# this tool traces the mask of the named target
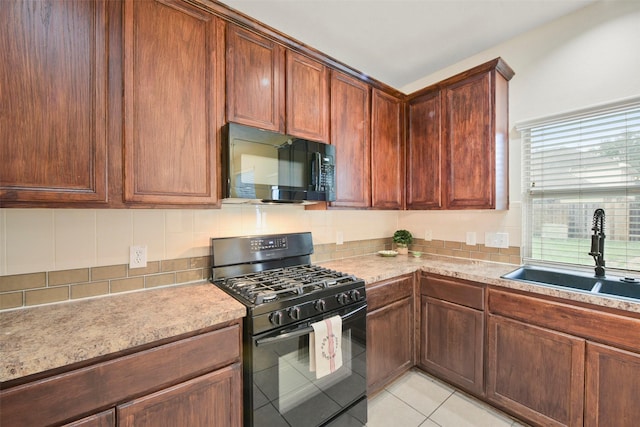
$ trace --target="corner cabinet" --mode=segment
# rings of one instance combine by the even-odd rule
[[[420,291],[420,332],[418,365],[425,370],[467,391],[479,396],[484,395],[484,347],[485,325],[484,300],[485,288],[482,284],[464,281],[424,273],[421,278]]]
[[[331,207],[367,208],[371,206],[370,121],[370,86],[341,72],[333,71],[331,75],[331,106],[330,110],[331,130],[331,144],[335,146],[336,154],[336,201],[331,202]]]
[[[284,47],[269,39],[260,35],[233,24],[229,24],[227,30],[226,64],[227,90],[227,119],[233,122],[283,133],[285,129],[285,51]]]
[[[107,203],[107,140],[109,41],[108,16],[119,4],[109,1],[68,0],[64,1],[14,1],[2,4],[0,19],[3,37],[3,47],[0,51],[0,92],[2,96],[2,116],[0,127],[3,141],[0,145],[0,205],[6,206],[22,202],[40,202],[65,203],[69,206],[85,203]]]
[[[206,204],[215,205],[218,201],[218,141],[224,106],[224,23],[213,15],[196,8],[181,0],[162,1],[141,1],[127,0],[124,4],[124,148],[123,152],[124,172],[124,202],[151,204]]]
[[[370,395],[377,392],[404,372],[412,367],[414,363],[414,285],[414,275],[408,275],[375,283],[367,287],[367,390]]]
[[[219,426],[240,427],[242,423],[241,325],[237,322],[231,322],[193,336],[155,346],[151,344],[144,350],[98,362],[90,365],[0,390],[0,412],[3,426],[40,426],[61,425],[78,427],[143,426]]]
[[[514,74],[507,64],[498,58],[424,89],[409,96],[409,125],[408,152],[410,165],[407,183],[408,209],[508,209],[508,82]]]
[[[404,203],[405,161],[404,138],[404,103],[401,99],[374,88],[371,97],[371,191],[372,207],[380,209],[403,209]]]

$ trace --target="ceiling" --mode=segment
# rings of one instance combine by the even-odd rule
[[[514,37],[586,6],[595,0],[221,0],[227,5],[386,84],[398,89]]]

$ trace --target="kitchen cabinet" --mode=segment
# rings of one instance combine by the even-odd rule
[[[65,1],[19,1],[3,2],[0,23],[3,34],[3,47],[0,51],[0,92],[2,96],[2,143],[0,147],[0,157],[3,161],[0,170],[0,202],[3,207],[26,202],[63,203],[76,206],[86,203],[105,203],[107,199],[107,136],[109,44],[108,14],[118,4],[108,1],[69,0]]]
[[[229,121],[283,133],[285,129],[285,52],[284,47],[260,35],[233,24],[228,24],[227,29],[226,63],[227,67],[227,117]]]
[[[371,188],[372,207],[382,209],[402,209],[404,205],[405,161],[404,140],[404,102],[396,97],[374,88],[371,95]]]
[[[221,325],[213,330],[206,330],[195,335],[167,343],[151,344],[139,351],[114,357],[105,356],[104,360],[85,366],[47,376],[0,390],[0,410],[3,426],[37,426],[59,425],[65,422],[75,426],[113,426],[113,410],[117,412],[117,425],[214,425],[241,426],[242,379],[241,374],[241,326],[237,321]]]
[[[484,338],[485,334],[484,311],[484,286],[480,284],[428,274],[423,274],[421,278],[420,295],[420,346],[418,363],[420,367],[457,386],[479,396],[484,395]]]
[[[124,196],[126,202],[150,204],[202,204],[215,205],[218,201],[218,152],[219,128],[222,124],[224,103],[224,23],[214,16],[179,0],[169,2],[128,0],[124,5]]]
[[[376,283],[367,287],[367,391],[369,395],[375,393],[414,365],[414,287],[414,275],[408,275]]]
[[[115,422],[116,418],[114,409],[112,409],[96,414],[95,414],[82,419],[68,424],[64,424],[64,427],[115,427]]]
[[[413,155],[428,163],[416,164],[417,160],[413,160],[407,188],[408,208],[413,209],[508,209],[508,82],[515,73],[499,58],[428,87],[409,96],[409,156]],[[415,177],[425,169],[427,176]]]
[[[329,68],[319,62],[287,49],[286,56],[287,63],[286,84],[286,128],[288,134],[302,138],[329,143]]]
[[[626,351],[603,345],[587,342],[586,371],[585,414],[584,425],[590,427],[603,426],[631,427],[636,426],[640,417],[640,407],[637,403],[637,398],[640,394],[640,354]]]
[[[331,124],[331,144],[335,146],[336,154],[336,201],[331,202],[331,207],[367,208],[371,206],[370,121],[370,87],[366,83],[334,70],[331,74],[330,94],[331,98],[330,116]]]
[[[509,409],[536,425],[561,426],[583,426],[584,361],[585,347],[585,340],[566,334],[497,316],[488,316],[488,364],[487,395],[490,402]]]

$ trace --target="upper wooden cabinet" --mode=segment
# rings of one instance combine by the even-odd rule
[[[232,24],[228,24],[227,32],[227,119],[231,121],[264,129],[280,132],[285,132],[284,112],[285,98],[285,52],[284,47],[266,38]]]
[[[398,98],[374,88],[371,97],[371,163],[372,207],[383,209],[402,209],[404,204],[405,161],[404,142],[404,102]]]
[[[370,139],[370,93],[369,86],[365,83],[339,72],[334,71],[331,75],[331,142],[336,148],[336,201],[330,204],[335,207],[350,207],[365,208],[371,206]]]
[[[126,202],[153,204],[214,204],[218,202],[218,134],[222,119],[224,100],[224,23],[217,18],[180,0],[164,1],[139,1],[127,0],[124,5],[124,197]]]
[[[69,0],[65,1],[3,1],[0,22],[3,43],[0,52],[0,88],[2,106],[0,116],[0,160],[0,203],[3,207],[12,202],[49,202],[70,203],[107,201],[107,137],[108,35],[107,18],[110,8],[118,6],[108,1]]]
[[[286,51],[287,64],[286,85],[286,130],[288,134],[317,141],[329,143],[329,69],[325,65],[292,51]]]
[[[412,209],[436,208],[453,209],[508,209],[508,81],[515,73],[499,58],[462,73],[411,95],[409,103],[409,156],[413,155],[432,162],[420,165],[410,157],[412,164],[407,186],[408,207]],[[429,188],[436,173],[440,174],[434,188]],[[421,169],[426,172],[426,177],[416,177]]]

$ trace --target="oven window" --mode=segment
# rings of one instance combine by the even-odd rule
[[[366,390],[366,361],[365,342],[366,332],[357,327],[365,321],[354,319],[343,324],[342,339],[342,352],[343,364],[337,371],[316,380],[316,373],[310,370],[309,361],[309,336],[305,335],[254,348],[253,363],[253,420],[255,426],[262,426],[319,425],[328,420],[363,396]]]

